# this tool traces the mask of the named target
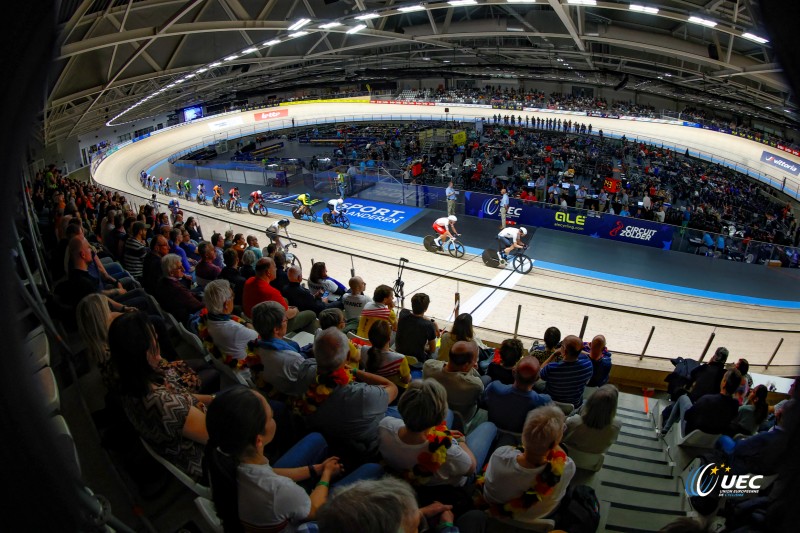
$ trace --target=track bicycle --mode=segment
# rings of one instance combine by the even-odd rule
[[[465,248],[462,242],[456,238],[449,238],[446,242],[442,242],[442,246],[437,246],[435,242],[436,236],[432,235],[429,235],[424,238],[423,243],[426,250],[434,253],[445,250],[453,257],[458,258],[464,257]]]
[[[302,265],[300,260],[290,249],[297,249],[297,243],[293,241],[288,232],[288,228],[284,227],[285,238],[289,241],[285,243],[280,242],[281,237],[279,233],[271,231],[268,227],[265,233],[272,243],[277,240],[286,257],[286,266],[299,266],[302,270]],[[262,252],[265,257],[267,256],[267,248],[263,247]]]
[[[305,218],[309,221],[313,222],[317,222],[317,215],[314,210],[313,206],[318,204],[323,201],[319,199],[313,199],[309,205],[306,205],[299,201],[292,209],[292,214],[296,219],[301,220]]]
[[[532,269],[534,261],[524,253],[527,248],[527,244],[525,248],[515,248],[507,254],[508,260],[505,262],[499,261],[497,249],[491,248],[486,248],[482,254],[482,259],[485,265],[495,268],[503,268],[509,263],[514,271],[521,274],[528,274]]]
[[[325,212],[322,216],[323,222],[327,225],[333,225],[342,227],[344,229],[348,229],[350,226],[350,221],[346,214],[347,209],[342,206],[336,215],[330,212]]]
[[[268,216],[268,209],[265,204],[263,199],[256,202],[250,202],[248,205],[248,210],[251,214],[256,215]]]

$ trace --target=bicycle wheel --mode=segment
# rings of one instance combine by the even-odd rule
[[[300,213],[297,207],[296,207],[292,209],[292,213],[293,217],[299,220],[301,219],[303,215]]]
[[[239,213],[242,211],[242,207],[241,203],[237,202],[236,202],[234,207],[236,212]]]
[[[322,218],[325,225],[332,225],[333,223],[333,219],[331,214],[329,213],[323,213]]]
[[[454,240],[450,240],[448,243],[448,251],[451,256],[457,258],[462,258],[465,252],[465,247],[460,241]]]
[[[262,216],[266,216],[268,215],[268,211],[267,207],[263,205],[259,205],[258,208],[258,213],[262,215]]]
[[[532,263],[531,259],[527,255],[519,254],[514,256],[512,265],[515,271],[522,274],[526,274],[531,271],[532,267]]]
[[[343,229],[347,229],[350,227],[350,223],[349,218],[345,215],[341,214],[340,217],[341,225]]]
[[[435,241],[435,237],[431,235],[426,235],[423,242],[425,249],[430,252],[434,252],[438,251],[438,248],[434,241]]]
[[[299,267],[302,271],[302,266],[301,262],[297,256],[293,254],[291,254],[291,260],[289,263],[290,265]]]

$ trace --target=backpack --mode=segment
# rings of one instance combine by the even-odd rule
[[[568,489],[554,517],[557,529],[572,533],[595,533],[599,527],[600,519],[599,502],[594,490],[590,486],[580,485]]]

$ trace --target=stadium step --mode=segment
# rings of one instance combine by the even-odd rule
[[[622,424],[618,439],[605,454],[605,462],[593,485],[602,506],[608,509],[605,519],[605,530],[632,533],[657,530],[684,514],[690,509],[682,485],[676,477],[676,469],[667,452],[665,443],[656,436],[652,417],[645,409],[645,397],[620,392],[617,417]],[[650,401],[647,407],[651,408],[658,407],[658,402]]]

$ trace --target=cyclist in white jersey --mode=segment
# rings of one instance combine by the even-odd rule
[[[454,224],[457,222],[457,217],[453,215],[436,219],[432,226],[434,230],[439,236],[434,241],[437,246],[441,248],[442,246],[442,237],[449,239],[453,239],[459,235]]]
[[[527,230],[523,227],[518,228],[512,227],[506,227],[498,233],[497,238],[499,245],[498,252],[498,260],[504,264],[507,260],[507,254],[514,248],[522,249],[526,248],[526,245],[521,242],[522,237],[527,236]]]
[[[338,216],[340,212],[340,206],[342,206],[344,202],[342,198],[332,198],[327,203],[329,210],[334,217]]]

